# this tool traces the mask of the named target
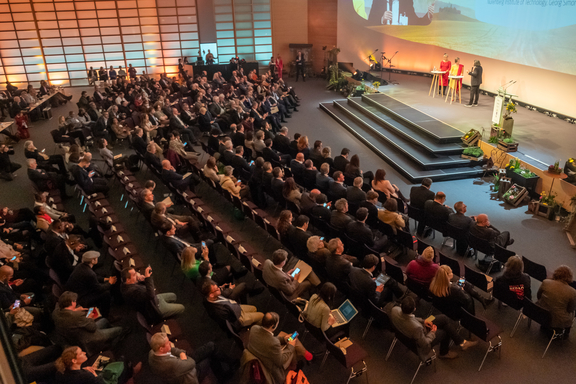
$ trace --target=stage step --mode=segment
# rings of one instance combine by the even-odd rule
[[[463,167],[471,165],[471,160],[463,159],[458,155],[450,156],[438,155],[423,149],[421,145],[394,131],[388,130],[372,120],[369,119],[349,102],[343,101],[333,101],[335,106],[350,118],[367,130],[371,130],[379,139],[394,147],[406,157],[410,159],[424,170]]]
[[[381,110],[367,103],[361,98],[348,98],[348,104],[352,106],[378,124],[383,132],[389,132],[394,133],[415,144],[421,147],[425,150],[435,155],[455,155],[460,156],[465,146],[460,143],[440,143],[435,139],[412,126],[401,121],[398,121],[382,112]]]
[[[406,157],[406,152],[390,142],[383,139],[380,133],[360,121],[356,115],[344,111],[341,106],[347,104],[343,101],[338,103],[321,103],[320,107],[341,125],[353,134],[368,147],[405,177],[412,183],[420,183],[424,178],[428,177],[435,181],[453,180],[458,179],[477,177],[482,175],[484,170],[479,166],[465,166],[453,168],[437,169],[424,169],[410,157]]]
[[[363,95],[362,100],[371,105],[397,121],[407,124],[438,141],[438,143],[461,143],[462,132],[451,126],[397,100],[385,94],[379,93],[377,94]]]

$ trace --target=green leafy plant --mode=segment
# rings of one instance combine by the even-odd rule
[[[484,154],[483,150],[479,147],[468,147],[463,150],[463,154],[469,156],[476,157],[478,158],[483,156]]]
[[[498,192],[499,191],[499,187],[500,175],[498,174],[497,173],[494,177],[494,189],[493,187],[494,192]]]
[[[515,140],[511,137],[509,138],[504,138],[502,141],[505,143],[510,144],[515,143]]]
[[[543,191],[540,196],[540,203],[543,204],[550,206],[552,206],[552,207],[556,205],[556,201],[555,199],[557,195],[554,193],[548,194],[544,191]]]
[[[488,141],[489,141],[489,143],[497,144],[499,139],[497,136],[492,136],[494,137],[490,137]]]
[[[505,117],[509,117],[512,113],[517,113],[517,108],[515,103],[511,101],[506,105],[505,116]]]

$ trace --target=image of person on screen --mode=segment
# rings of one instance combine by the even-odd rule
[[[439,80],[439,94],[444,95],[446,94],[446,87],[448,86],[449,82],[449,74],[451,67],[451,63],[448,58],[448,54],[445,53],[443,56],[443,59],[440,64],[440,71],[445,71],[442,75]]]
[[[369,25],[427,25],[431,23],[435,6],[435,1],[429,4],[427,13],[420,17],[416,14],[414,6],[414,0],[373,0],[373,1],[368,20]]]
[[[469,103],[464,107],[478,106],[479,90],[480,86],[482,83],[482,76],[483,70],[479,60],[474,60],[474,66],[468,73],[471,77],[470,99]]]

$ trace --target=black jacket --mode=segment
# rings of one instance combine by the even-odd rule
[[[434,199],[435,193],[431,191],[427,188],[423,186],[416,186],[411,188],[410,195],[410,205],[414,207],[419,209],[424,210],[424,206],[426,201]]]

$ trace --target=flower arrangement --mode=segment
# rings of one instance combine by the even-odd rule
[[[377,89],[381,86],[381,83],[377,81],[373,82],[373,86],[376,90]]]
[[[514,158],[510,160],[510,161],[506,166],[507,169],[513,170],[513,172],[522,176],[526,178],[531,178],[537,176],[537,175],[528,169],[522,167],[522,164],[520,160]]]
[[[517,108],[515,103],[511,101],[506,105],[505,114],[505,118],[509,117],[512,113],[517,113]]]
[[[519,187],[518,185],[514,184],[505,194],[504,192],[503,199],[506,201],[513,203],[514,201],[518,196],[522,190],[524,188]]]
[[[549,174],[550,173],[557,174],[561,174],[562,172],[562,168],[559,167],[559,161],[556,161],[554,165],[550,165],[548,169]]]
[[[541,194],[539,199],[541,204],[550,206],[554,206],[557,204],[556,203],[555,199],[557,195],[553,193],[547,194],[544,190]]]
[[[477,130],[473,129],[472,129],[466,133],[463,139],[466,140],[467,140],[478,132]]]

